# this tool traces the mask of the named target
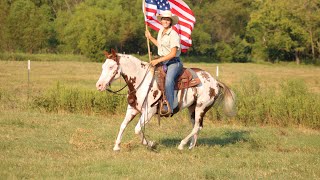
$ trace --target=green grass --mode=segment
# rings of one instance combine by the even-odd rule
[[[246,127],[230,125],[221,125],[209,122],[205,123],[205,128],[201,131],[198,146],[191,151],[187,150],[180,151],[176,148],[180,141],[191,129],[189,120],[176,118],[168,119],[163,119],[161,127],[157,126],[156,118],[147,126],[146,133],[149,139],[156,140],[159,144],[157,152],[151,151],[141,145],[138,138],[134,134],[134,123],[129,125],[124,137],[121,152],[112,152],[113,143],[122,118],[118,116],[107,117],[70,114],[43,114],[35,112],[8,110],[0,113],[0,122],[1,126],[0,137],[1,142],[0,151],[0,177],[4,178],[33,179],[52,178],[103,179],[107,177],[113,179],[150,179],[231,179],[255,179],[259,178],[272,179],[320,179],[320,132],[302,128],[298,129],[293,129],[269,127],[262,128],[258,127]]]
[[[101,63],[64,61],[41,61],[31,62],[30,84],[28,85],[27,63],[23,61],[0,61],[0,179],[59,179],[63,178],[90,179],[155,179],[320,179],[320,130],[313,130],[301,125],[282,127],[275,123],[254,123],[263,119],[259,114],[250,116],[253,123],[238,122],[234,119],[217,120],[215,112],[209,113],[204,120],[204,129],[201,131],[197,147],[191,151],[187,150],[179,151],[176,145],[190,132],[191,127],[185,111],[178,115],[168,119],[163,119],[159,128],[155,118],[146,128],[147,138],[157,141],[159,145],[156,152],[152,151],[141,145],[139,138],[134,135],[134,128],[137,118],[130,124],[125,132],[119,153],[111,151],[120,125],[124,116],[123,110],[117,109],[118,113],[92,114],[79,111],[70,112],[66,110],[48,112],[31,107],[35,98],[40,97],[45,97],[60,84],[65,90],[61,99],[72,100],[69,94],[81,92],[94,92],[96,83],[101,71]],[[311,100],[309,93],[318,97],[320,92],[319,80],[320,76],[320,68],[311,66],[283,66],[272,64],[218,64],[221,70],[219,79],[241,93],[244,87],[254,87],[252,93],[256,94],[244,101],[254,108],[255,103],[263,101],[266,106],[281,108],[298,109],[294,107],[285,107],[281,104],[272,104],[267,97],[272,96],[273,91],[280,94],[279,99],[288,100],[294,105],[296,100],[304,102],[300,108],[307,109],[309,101],[305,101],[304,96]],[[206,70],[215,75],[216,64],[196,63],[192,64],[184,63],[188,67],[198,67]],[[303,112],[298,111],[290,114],[300,116]],[[114,90],[121,86],[124,82],[114,85]],[[101,98],[109,96],[100,92]],[[283,119],[279,117],[280,122],[291,119]],[[278,112],[276,108],[272,110]]]

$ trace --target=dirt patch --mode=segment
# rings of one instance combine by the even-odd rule
[[[104,147],[105,142],[101,139],[94,135],[92,130],[89,129],[77,128],[73,134],[71,136],[69,143],[70,144],[75,148],[80,150],[95,149],[99,149]]]

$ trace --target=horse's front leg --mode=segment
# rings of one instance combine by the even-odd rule
[[[145,108],[135,128],[135,133],[140,135],[142,144],[145,145],[147,145],[151,147],[155,145],[156,144],[152,141],[149,141],[145,138],[144,133],[143,131],[142,133],[142,128],[151,120],[152,116],[156,113],[157,109],[157,107],[149,107],[148,112],[145,112]]]
[[[125,118],[122,123],[120,127],[120,129],[116,140],[115,143],[113,150],[115,151],[119,151],[120,149],[120,145],[122,137],[123,134],[126,127],[129,123],[139,112],[129,105],[128,105],[126,114]]]

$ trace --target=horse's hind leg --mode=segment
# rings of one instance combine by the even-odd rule
[[[116,140],[115,143],[113,150],[116,151],[120,150],[120,145],[123,133],[125,129],[128,124],[138,113],[138,111],[133,108],[132,107],[128,105],[126,114],[125,118],[122,123],[120,127],[120,129]]]
[[[197,134],[200,128],[200,122],[201,116],[201,112],[203,112],[203,110],[201,110],[198,108],[196,108],[195,115],[194,121],[195,120],[193,128],[191,132],[187,137],[183,139],[178,147],[179,150],[182,150],[183,149],[185,144],[187,144],[191,137]]]
[[[182,150],[185,144],[189,141],[191,137],[193,138],[191,141],[189,148],[190,149],[192,149],[196,144],[198,136],[198,134],[201,129],[203,124],[203,120],[204,116],[209,109],[213,106],[213,101],[212,101],[207,105],[205,106],[201,103],[195,107],[194,114],[194,118],[193,117],[193,113],[190,112],[190,108],[189,107],[189,112],[191,116],[191,120],[194,119],[194,123],[193,129],[191,133],[185,138],[183,139],[178,147],[178,149]]]
[[[195,105],[194,105],[192,106],[191,106],[188,108],[190,117],[190,121],[191,121],[193,128],[195,124]],[[189,144],[189,149],[192,149],[196,144],[198,136],[198,133],[197,133],[191,137],[190,146]]]
[[[203,119],[207,111],[213,106],[213,102],[209,102],[209,105],[202,107],[204,106],[199,106],[195,108],[194,112],[192,113],[191,109],[189,107],[190,118],[191,116],[191,122],[193,118],[194,126],[194,127],[192,131],[186,138],[182,140],[178,148],[181,150],[182,150],[184,145],[188,142],[191,137],[192,137],[190,144],[189,149],[192,149],[196,144],[199,132],[203,126]]]
[[[191,133],[185,138],[183,139],[178,147],[179,150],[183,150],[185,144],[187,144],[187,143],[191,137],[197,134],[199,130],[200,127],[199,122],[196,121]],[[194,148],[194,145],[193,146]]]

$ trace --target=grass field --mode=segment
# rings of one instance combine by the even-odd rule
[[[134,124],[130,125],[124,137],[121,152],[112,152],[113,143],[121,120],[120,116],[110,117],[103,117],[63,114],[42,114],[34,112],[18,112],[9,110],[1,113],[0,121],[1,125],[0,134],[1,141],[0,148],[0,178],[5,179],[25,178],[40,179],[45,178],[114,179],[206,179],[256,179],[260,178],[273,179],[320,179],[320,132],[311,130],[269,127],[245,127],[229,125],[220,125],[207,122],[200,135],[198,146],[191,151],[187,150],[181,151],[177,150],[177,145],[190,129],[189,121],[174,118],[163,120],[160,128],[154,120],[148,127],[146,133],[150,139],[156,140],[159,144],[157,152],[151,151],[139,144],[139,139],[133,134]]]
[[[254,126],[244,126],[234,121],[216,121],[210,116],[205,119],[204,128],[200,133],[198,146],[191,151],[187,150],[181,151],[177,150],[177,146],[182,138],[192,129],[187,117],[178,116],[168,119],[163,119],[160,128],[155,119],[147,126],[146,133],[149,139],[156,140],[159,144],[157,151],[151,151],[141,145],[138,138],[134,134],[134,127],[137,119],[129,125],[123,139],[121,152],[113,152],[112,148],[119,127],[122,121],[123,115],[119,114],[103,116],[61,112],[57,113],[45,113],[29,107],[32,97],[44,92],[49,88],[56,86],[57,82],[70,87],[86,89],[94,89],[101,70],[101,63],[79,62],[31,62],[30,84],[28,89],[27,63],[19,61],[0,61],[0,179],[57,179],[66,178],[89,179],[226,179],[320,179],[320,131],[302,127]],[[311,66],[259,64],[219,64],[220,70],[220,80],[235,88],[241,84],[246,77],[255,76],[261,81],[262,87],[273,86],[277,89],[281,82],[288,79],[300,79],[304,81],[310,91],[316,94],[320,94],[320,68]],[[200,64],[184,64],[189,67],[199,67],[215,74],[216,64]]]

